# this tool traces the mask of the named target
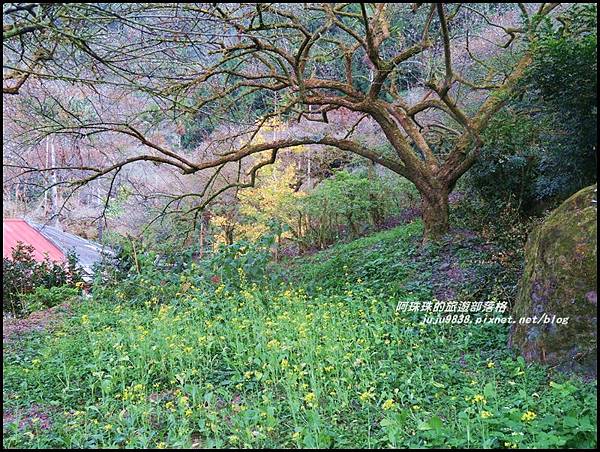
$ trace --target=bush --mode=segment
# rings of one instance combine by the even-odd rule
[[[222,283],[227,286],[239,288],[248,283],[267,283],[275,280],[277,275],[269,265],[271,261],[271,248],[275,238],[272,234],[264,236],[256,242],[246,241],[239,241],[229,245],[221,245],[216,252],[205,261],[200,264],[206,275],[210,275],[211,281]]]
[[[161,305],[176,306],[183,297],[200,290],[212,292],[216,290],[244,288],[253,284],[268,284],[276,280],[279,274],[273,266],[272,259],[272,249],[276,234],[268,234],[255,241],[241,240],[230,245],[222,244],[215,250],[206,254],[202,260],[194,261],[189,253],[168,252],[166,248],[162,250],[165,256],[136,245],[134,254],[132,245],[119,248],[118,265],[106,260],[95,268],[95,276],[92,292],[94,299],[134,306],[142,306],[153,307]]]
[[[566,32],[559,36],[551,35],[541,39],[534,53],[534,60],[527,81],[530,91],[534,93],[531,100],[541,107],[541,113],[536,116],[536,120],[551,120],[553,128],[540,138],[547,151],[540,155],[539,176],[536,181],[536,188],[539,198],[556,198],[557,203],[565,199],[583,187],[593,184],[597,179],[596,169],[597,161],[597,61],[596,5],[578,5],[579,14],[571,18],[572,26],[579,29]]]
[[[404,179],[396,177],[379,177],[372,173],[357,172],[353,173],[344,170],[335,173],[334,177],[324,180],[309,194],[302,201],[302,209],[306,219],[306,225],[302,235],[302,242],[304,249],[313,246],[322,249],[342,239],[355,238],[369,229],[379,229],[389,219],[399,214],[402,207],[416,200],[416,192],[403,183]]]
[[[92,287],[92,294],[95,298],[102,299],[109,298],[113,301],[119,302],[123,301],[135,305],[141,299],[152,299],[157,304],[169,303],[178,289],[173,285],[177,280],[176,274],[168,270],[179,270],[186,265],[186,256],[172,249],[170,253],[166,249],[162,250],[176,262],[165,262],[157,252],[151,251],[140,241],[122,237],[114,240],[118,243],[114,246],[116,253],[114,257],[103,260],[94,266],[94,283]]]
[[[71,253],[67,254],[67,263],[59,263],[52,261],[47,257],[44,261],[39,262],[33,257],[34,247],[18,241],[17,245],[12,251],[11,259],[3,258],[3,311],[10,312],[17,317],[28,313],[24,303],[24,297],[39,288],[49,288],[61,286],[75,287],[78,283],[82,282],[81,272],[77,265],[77,257]]]
[[[549,27],[543,30],[533,46],[533,62],[522,82],[523,96],[512,101],[505,110],[493,118],[483,135],[485,143],[476,166],[464,177],[469,189],[490,203],[505,205],[510,204],[524,215],[538,215],[546,209],[553,208],[578,190],[594,183],[597,178],[597,53],[596,4],[579,4],[570,10],[569,16],[563,18],[564,27],[558,30]]]
[[[277,261],[282,254],[290,255],[317,249],[322,249],[340,240],[352,239],[371,231],[381,229],[398,221],[402,209],[412,207],[418,196],[415,188],[406,180],[394,174],[377,174],[374,166],[358,167],[352,172],[345,170],[336,171],[333,176],[325,179],[309,192],[297,191],[298,176],[291,165],[279,171],[274,170],[263,175],[256,187],[240,191],[238,208],[219,210],[213,208],[211,223],[215,233],[214,243],[225,243],[231,245],[236,241],[254,242],[272,235],[275,240],[271,249]]]
[[[522,111],[510,109],[500,113],[491,121],[490,126],[484,134],[485,145],[481,152],[477,163],[467,175],[465,179],[468,190],[473,191],[487,203],[494,207],[510,203],[520,212],[532,212],[539,200],[539,194],[536,190],[536,185],[540,172],[540,156],[544,151],[538,143],[541,130],[548,125],[542,122],[533,120],[529,115]]]
[[[25,314],[29,314],[33,312],[56,306],[75,297],[80,294],[80,289],[77,287],[72,287],[66,285],[62,286],[55,286],[50,288],[42,287],[37,287],[34,291],[23,296],[22,301],[23,311]]]

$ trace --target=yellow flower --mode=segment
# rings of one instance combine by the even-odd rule
[[[192,416],[193,412],[193,410],[192,409],[189,409],[185,410],[185,416],[188,417]]]
[[[383,410],[387,410],[385,411],[392,409],[395,405],[395,403],[393,399],[389,399],[385,401],[382,406]]]
[[[304,397],[305,402],[310,403],[316,401],[316,396],[314,392],[308,392]]]
[[[488,411],[482,411],[481,413],[481,417],[484,419],[486,419],[492,417],[492,414]]]
[[[493,368],[495,367],[495,363],[492,361],[488,361],[487,366],[489,368]]]
[[[370,388],[369,390],[362,393],[361,393],[359,397],[361,401],[366,402],[374,398],[374,394],[373,392],[374,388]]]
[[[289,362],[288,360],[284,358],[281,362],[281,364],[280,362],[281,367],[285,369],[285,368],[289,367]]]
[[[82,315],[81,320],[82,324],[86,324],[89,323],[89,316],[87,315]]]
[[[174,403],[170,401],[165,404],[165,408],[170,410],[173,411],[174,411]]]
[[[292,435],[292,439],[295,441],[299,439],[300,437],[300,432],[294,432]]]
[[[164,449],[166,448],[166,444],[163,442],[159,442],[156,447],[158,449]]]
[[[486,402],[486,400],[484,396],[480,394],[476,394],[472,399],[472,403],[476,403],[480,402],[483,404],[487,403]]]
[[[533,412],[528,410],[522,415],[521,420],[525,422],[529,422],[533,420],[537,417],[536,413]]]
[[[280,344],[280,343],[277,339],[273,339],[267,343],[267,348],[275,348],[279,346]]]
[[[413,409],[411,410],[418,411],[422,408],[418,405],[414,405],[411,408]]]
[[[104,430],[107,431],[109,431],[113,429],[113,428],[112,424],[108,424],[104,426]]]

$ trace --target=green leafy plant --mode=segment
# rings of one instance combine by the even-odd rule
[[[34,291],[23,296],[22,303],[23,309],[23,313],[27,314],[44,309],[53,307],[77,297],[81,292],[80,288],[64,285],[66,286],[54,286],[49,288],[43,287],[37,287]]]
[[[11,258],[3,258],[3,311],[10,312],[17,317],[27,313],[24,301],[24,297],[39,288],[48,288],[64,286],[73,287],[78,283],[82,282],[82,277],[80,269],[77,264],[77,258],[75,254],[68,252],[66,264],[53,261],[48,258],[40,262],[35,259],[33,254],[34,248],[19,241],[17,245],[13,248]]]

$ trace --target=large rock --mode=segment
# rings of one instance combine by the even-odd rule
[[[585,188],[572,196],[531,232],[525,251],[525,270],[520,284],[518,296],[513,311],[513,319],[517,322],[512,325],[509,344],[517,348],[526,360],[549,364],[565,371],[570,371],[589,376],[596,376],[597,324],[597,226],[596,185]],[[541,323],[518,323],[520,319],[528,317]],[[557,323],[555,318],[568,318],[568,323]]]

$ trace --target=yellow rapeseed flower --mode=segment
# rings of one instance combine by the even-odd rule
[[[536,413],[533,412],[528,410],[522,415],[521,420],[525,422],[529,422],[533,420],[537,417]]]
[[[483,404],[487,403],[486,402],[486,400],[484,396],[480,394],[476,394],[472,399],[472,403],[476,403],[480,402]]]
[[[361,401],[366,402],[374,398],[373,388],[370,388],[369,390],[362,393],[361,393],[359,397]]]
[[[316,396],[314,392],[308,392],[304,397],[304,401],[308,403],[312,403],[312,402],[316,401]]]
[[[393,399],[389,399],[385,401],[382,406],[383,410],[387,410],[385,411],[392,409],[395,405],[395,403]]]

